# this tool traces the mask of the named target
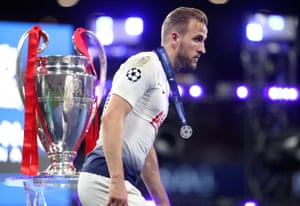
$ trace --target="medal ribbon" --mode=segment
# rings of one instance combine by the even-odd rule
[[[26,71],[25,72],[25,95],[24,104],[25,108],[24,125],[24,135],[22,155],[21,169],[21,173],[31,176],[37,175],[39,168],[38,152],[37,135],[37,122],[36,118],[37,98],[36,90],[35,85],[35,75],[36,63],[38,55],[38,50],[42,29],[38,26],[34,26],[29,32],[28,50]]]
[[[180,118],[181,122],[183,126],[187,125],[187,122],[185,116],[183,104],[179,93],[177,84],[174,73],[172,67],[172,66],[165,50],[163,47],[160,47],[155,50],[162,64],[168,80],[172,93],[172,98],[176,108],[178,114]]]

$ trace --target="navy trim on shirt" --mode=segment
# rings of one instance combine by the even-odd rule
[[[81,170],[83,172],[87,172],[103,176],[108,177],[110,177],[109,172],[104,155],[103,150],[99,147],[88,154],[84,163]],[[133,169],[128,168],[128,166],[124,165],[124,176],[125,180],[129,181],[131,184],[136,185],[137,183],[137,181],[140,175],[132,170]]]

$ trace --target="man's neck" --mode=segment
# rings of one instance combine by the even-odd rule
[[[175,53],[174,48],[171,47],[171,45],[163,45],[164,48],[168,56],[170,62],[175,73],[177,70],[175,63]]]

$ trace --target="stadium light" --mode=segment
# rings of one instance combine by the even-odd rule
[[[298,19],[293,16],[273,14],[255,13],[256,14],[249,15],[247,20],[246,29],[246,36],[249,41],[258,41],[279,40],[284,40],[293,41],[297,38],[297,33]]]

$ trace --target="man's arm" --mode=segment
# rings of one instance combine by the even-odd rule
[[[159,167],[156,152],[153,146],[152,147],[146,159],[142,172],[141,176],[151,196],[155,202],[158,206],[169,206],[171,205],[166,192],[163,185],[162,184],[160,176]]]
[[[125,117],[131,109],[131,107],[129,103],[118,95],[111,95],[110,100],[102,116],[101,121],[101,137],[103,144],[104,152],[111,180],[110,186],[109,201],[107,205],[111,205],[111,203],[118,205],[128,205],[127,200],[127,193],[125,187],[123,167],[122,156],[123,133],[124,121]]]

